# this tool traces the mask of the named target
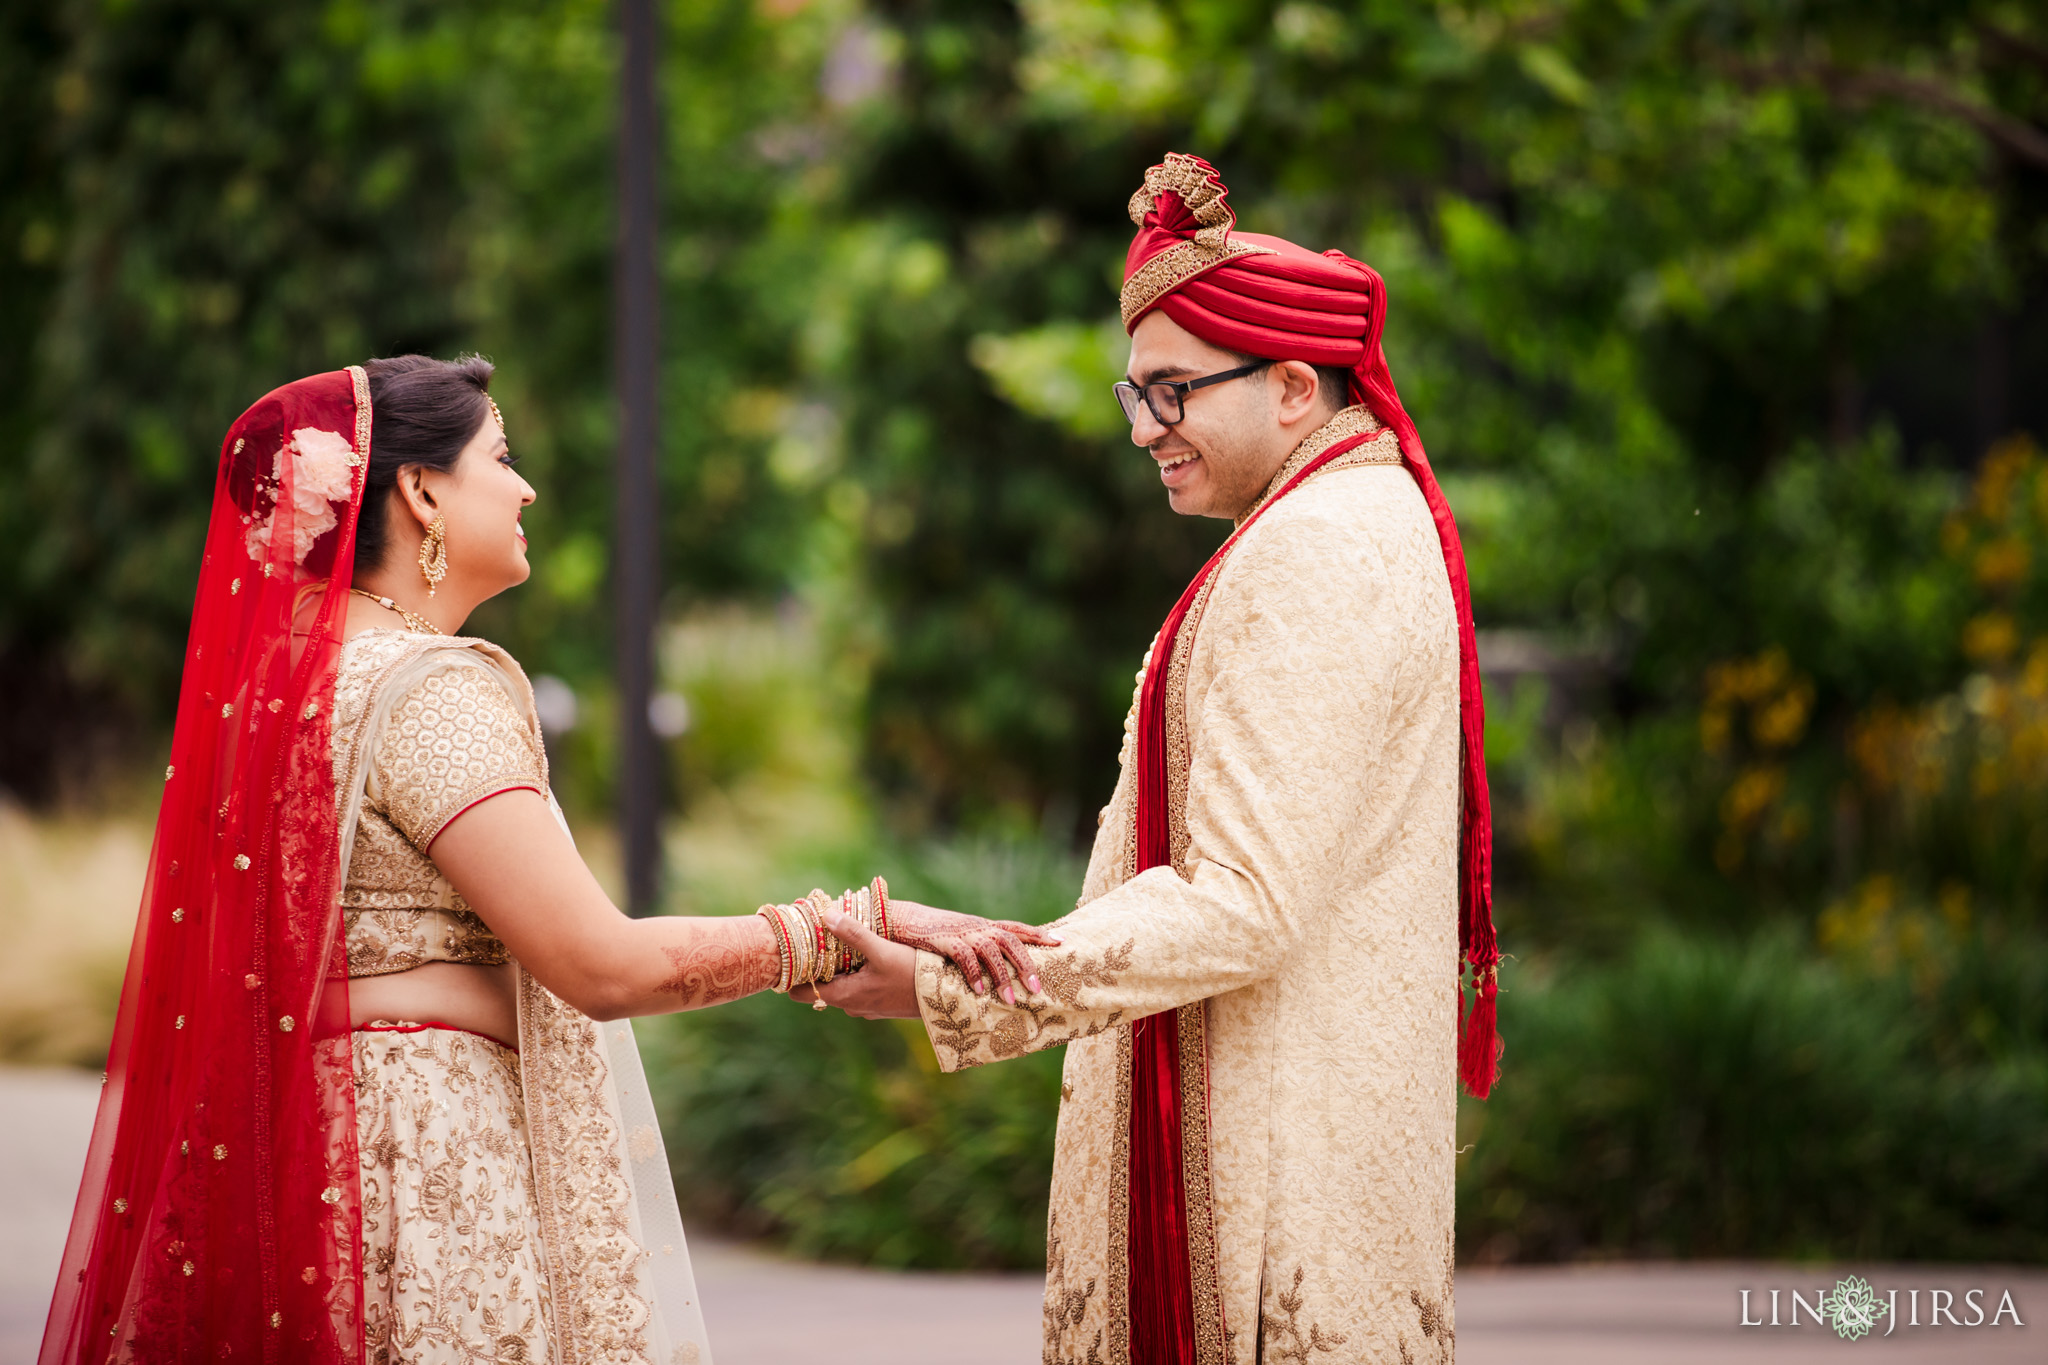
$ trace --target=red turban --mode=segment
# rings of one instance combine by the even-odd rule
[[[1236,219],[1217,171],[1200,158],[1174,152],[1148,171],[1128,210],[1138,229],[1129,249],[1120,303],[1127,331],[1155,308],[1211,345],[1260,357],[1352,369],[1353,394],[1397,435],[1405,463],[1420,487],[1437,526],[1454,601],[1460,644],[1461,729],[1463,734],[1460,893],[1461,978],[1469,970],[1475,1002],[1461,1021],[1459,1068],[1465,1087],[1483,1098],[1497,1077],[1499,1047],[1494,1020],[1495,974],[1499,957],[1491,914],[1491,819],[1484,755],[1484,716],[1468,578],[1455,522],[1392,380],[1380,342],[1386,311],[1385,283],[1373,268],[1336,250],[1315,253],[1281,238],[1233,231]]]

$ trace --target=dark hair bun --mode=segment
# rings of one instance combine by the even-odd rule
[[[371,447],[355,544],[354,565],[357,575],[382,564],[387,544],[387,503],[400,471],[414,465],[447,472],[491,413],[488,386],[495,367],[482,356],[468,355],[449,361],[413,354],[365,361],[372,406]]]

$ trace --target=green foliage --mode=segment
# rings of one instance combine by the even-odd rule
[[[1459,1242],[1480,1260],[1571,1259],[1588,1255],[2036,1261],[2048,1254],[2048,1034],[2040,1003],[2048,962],[2037,939],[1958,935],[1930,949],[1917,975],[1810,957],[1786,934],[1765,935],[1745,945],[1651,930],[1610,966],[1504,974],[1503,1031],[1511,1040],[1504,1081],[1489,1101],[1463,1111]]]
[[[663,1120],[686,1217],[705,1218],[740,1235],[775,1235],[800,1255],[902,1267],[1026,1268],[1042,1265],[1054,1119],[1058,1107],[1060,1053],[1050,1053],[996,1069],[942,1077],[916,1023],[896,1027],[818,1015],[778,997],[764,997],[675,1023],[641,1028],[661,1039],[648,1047],[651,1081],[663,1095]]]
[[[788,847],[857,848],[880,822],[909,843],[902,889],[983,910],[1008,877],[1038,915],[1073,889],[1063,861],[990,864],[971,835],[1072,842],[1109,788],[1132,669],[1171,600],[1223,529],[1173,518],[1105,391],[1123,362],[1114,302],[1132,187],[1163,150],[1195,150],[1222,167],[1244,225],[1368,258],[1390,283],[1390,362],[1464,526],[1481,629],[1535,662],[1489,672],[1503,942],[1559,967],[1509,1001],[1510,1077],[1467,1171],[1467,1241],[1506,1256],[1631,1249],[2037,1255],[2040,1194],[2013,1163],[2039,1159],[2040,1019],[2025,1002],[2047,856],[2036,830],[2048,736],[2048,519],[2029,433],[2047,431],[2048,216],[2048,30],[2028,7],[1525,0],[1401,5],[1254,0],[714,0],[666,5],[661,496],[669,679],[698,720],[671,752],[686,905],[730,909],[818,873]],[[149,738],[168,716],[219,432],[273,384],[384,352],[484,350],[538,503],[526,519],[538,572],[474,623],[583,696],[585,726],[557,743],[556,780],[579,816],[608,801],[609,288],[614,34],[598,0],[0,1],[0,368],[0,759],[0,785],[46,799],[115,726]],[[766,1003],[663,1025],[683,1182],[705,1211],[821,1251],[910,1263],[1026,1264],[1037,1254],[1054,1061],[934,1077],[905,1038]],[[1681,1062],[1712,1083],[1668,1112],[1659,1099]],[[1712,1127],[1718,1164],[1688,1173],[1686,1141]],[[870,865],[849,853],[821,861],[843,881]]]
[[[1112,296],[1137,170],[1164,146],[1192,146],[1225,167],[1246,225],[1362,253],[1390,280],[1393,368],[1466,518],[1482,625],[1533,628],[1600,652],[1624,714],[1689,710],[1707,666],[1779,643],[1817,683],[1828,724],[1879,691],[1919,696],[1956,682],[1954,639],[1911,548],[1944,494],[1939,473],[2012,425],[2045,420],[2038,397],[1972,371],[2019,373],[2042,352],[2038,39],[2023,14],[1983,2],[1932,11],[1755,5],[1334,6],[1221,0],[835,3],[760,8],[729,0],[667,13],[663,529],[675,601],[800,594],[825,611],[861,695],[863,770],[904,824],[1073,828],[1107,788],[1129,668],[1218,528],[1173,519],[1101,388],[1120,366]],[[603,6],[578,0],[491,5],[349,0],[254,8],[142,0],[5,11],[5,220],[10,344],[37,376],[0,399],[13,497],[0,512],[0,679],[26,711],[164,716],[214,435],[258,391],[299,373],[405,347],[495,352],[507,413],[542,499],[529,518],[541,572],[477,622],[537,668],[594,687],[604,673],[611,38]],[[40,790],[57,755],[47,743],[5,779]]]
[[[422,5],[406,0],[353,0],[277,5],[143,1],[0,8],[0,69],[22,73],[0,98],[0,152],[10,173],[0,207],[9,371],[25,378],[0,395],[0,692],[24,739],[0,757],[0,780],[42,797],[85,746],[55,742],[80,723],[159,725],[169,712],[220,432],[239,410],[276,384],[378,353],[486,351],[502,363],[496,389],[540,500],[526,522],[549,567],[517,601],[492,604],[476,621],[540,669],[591,678],[607,660],[601,604],[609,517],[609,137],[614,58],[608,8],[598,2]],[[789,335],[761,318],[784,293],[773,270],[741,259],[759,242],[778,176],[748,149],[751,132],[804,93],[816,62],[798,23],[772,34],[734,3],[677,7],[671,67],[675,167],[664,185],[672,245],[666,263],[669,388],[694,413],[717,413],[745,376],[781,365]],[[676,432],[663,467],[668,578],[721,594],[782,591],[803,518],[748,458],[760,440],[699,419]]]
[[[799,1253],[896,1266],[1015,1268],[1043,1265],[1046,1203],[1063,1052],[1056,1049],[1004,1065],[943,1075],[917,1021],[873,1024],[767,995],[729,1007],[640,1024],[686,1215],[704,1217],[746,1234],[777,1234]],[[841,887],[883,868],[896,894],[934,904],[971,904],[991,915],[1042,923],[1069,908],[1078,868],[1035,844],[944,844],[878,855],[871,846],[792,861],[777,885]]]
[[[42,8],[41,61],[15,101],[7,143],[28,177],[10,210],[30,216],[18,229],[28,279],[8,345],[24,347],[4,406],[9,496],[0,502],[0,628],[10,685],[63,703],[66,691],[162,715],[167,709],[224,421],[274,384],[363,354],[388,336],[445,343],[452,218],[458,211],[446,142],[411,133],[444,121],[454,92],[444,63],[401,83],[382,79],[367,45],[341,37],[303,7],[168,4]],[[9,6],[9,56],[19,60],[25,20],[27,6]],[[417,49],[396,37],[381,46],[394,57]],[[397,32],[397,12],[377,16]]]

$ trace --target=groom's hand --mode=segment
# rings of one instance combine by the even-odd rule
[[[920,1017],[915,991],[916,949],[880,938],[843,913],[835,912],[827,916],[825,927],[838,938],[861,953],[867,960],[861,970],[840,976],[818,988],[798,987],[790,993],[798,1000],[823,998],[825,1002],[855,1016],[875,1019]]]

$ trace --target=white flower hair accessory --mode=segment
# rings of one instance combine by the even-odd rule
[[[274,497],[286,478],[286,456],[291,455],[292,563],[303,564],[313,544],[338,524],[337,504],[347,502],[352,492],[353,445],[336,432],[313,428],[297,428],[275,457],[270,485]],[[279,505],[274,503],[271,511],[260,519],[252,519],[246,534],[246,546],[252,559],[265,559],[270,543]]]

